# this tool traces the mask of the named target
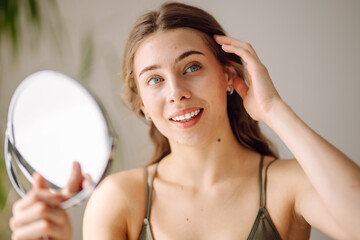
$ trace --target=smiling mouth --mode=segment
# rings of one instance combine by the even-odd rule
[[[201,109],[196,110],[192,112],[172,118],[171,119],[172,121],[179,122],[186,122],[194,118],[198,115],[203,111],[202,107]]]

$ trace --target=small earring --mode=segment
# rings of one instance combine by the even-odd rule
[[[230,90],[227,91],[228,96],[229,95],[232,95],[234,91],[234,87],[231,85],[229,85]]]
[[[148,115],[147,113],[145,114],[144,115],[147,121],[151,121],[151,119]]]

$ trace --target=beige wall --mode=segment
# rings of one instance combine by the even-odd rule
[[[360,93],[360,2],[353,0],[300,0],[296,1],[280,0],[248,1],[239,0],[229,1],[210,1],[192,0],[187,2],[203,8],[214,15],[232,37],[251,42],[266,66],[282,98],[315,130],[349,156],[360,164],[359,138],[360,134]],[[147,127],[142,121],[138,120],[121,104],[119,96],[121,85],[119,75],[124,42],[132,25],[138,15],[157,6],[163,1],[150,1],[142,0],[130,1],[108,0],[104,1],[88,0],[65,0],[57,2],[63,23],[62,31],[56,28],[47,27],[40,39],[39,47],[31,49],[30,44],[25,42],[16,63],[11,61],[7,45],[1,44],[0,89],[0,130],[3,137],[7,111],[11,95],[20,81],[31,72],[42,69],[54,69],[77,77],[81,60],[81,46],[86,36],[91,35],[94,43],[94,60],[91,77],[86,83],[102,101],[110,114],[120,139],[117,158],[113,167],[112,172],[141,166],[145,162],[152,148],[147,135]],[[75,239],[81,239],[81,221],[84,205],[69,211],[75,226]],[[272,132],[264,126],[264,130],[278,145],[282,157],[291,157],[291,153],[286,148]],[[314,231],[311,239],[329,239]]]

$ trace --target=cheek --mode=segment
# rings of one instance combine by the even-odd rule
[[[145,111],[149,114],[153,112],[153,108],[154,108],[152,104],[151,103],[151,99],[150,99],[146,97],[142,97],[144,111]]]
[[[152,117],[154,117],[160,113],[162,105],[161,107],[161,105],[162,101],[160,101],[159,96],[159,94],[153,94],[155,93],[149,94],[150,93],[145,93],[141,95],[141,98],[143,102],[144,110],[145,111]]]
[[[214,70],[215,71],[210,72],[204,77],[206,80],[205,86],[202,87],[204,87],[209,91],[213,91],[218,93],[219,95],[225,93],[226,93],[227,85],[226,79],[224,74],[222,72]]]
[[[139,94],[139,103],[143,112],[145,113],[149,113],[150,105],[147,103],[151,102],[149,100],[149,96],[146,94],[145,93],[142,89],[140,89]]]
[[[227,113],[227,83],[224,74],[219,73],[216,77],[215,81],[213,85],[213,94],[215,94],[211,97],[214,99],[213,104],[215,105],[216,113],[216,117],[218,121],[222,121]]]
[[[221,89],[226,92],[228,84],[227,79],[225,74],[221,72],[221,73],[218,74],[218,83],[219,89]]]
[[[223,75],[218,75],[212,80],[213,82],[211,85],[211,89],[209,89],[209,92],[212,92],[211,96],[215,99],[222,105],[226,102],[227,94],[227,84],[225,79]]]

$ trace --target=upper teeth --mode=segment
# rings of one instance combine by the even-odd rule
[[[200,109],[193,112],[189,113],[187,113],[184,115],[179,116],[172,118],[172,120],[177,121],[187,121],[191,119],[195,116],[199,114],[200,113]]]

